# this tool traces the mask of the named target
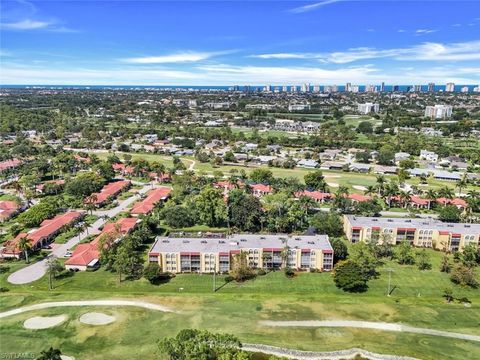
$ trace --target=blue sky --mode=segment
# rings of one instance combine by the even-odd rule
[[[16,1],[2,0],[0,22],[0,84],[66,84],[105,85],[109,84],[154,85],[226,85],[299,84],[305,82],[316,84],[343,84],[347,82],[362,84],[425,84],[431,81],[438,83],[480,84],[480,1],[363,1],[326,0],[322,1],[56,1]]]

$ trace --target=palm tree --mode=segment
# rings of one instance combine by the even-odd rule
[[[19,238],[18,247],[19,249],[24,252],[26,263],[29,263],[28,254],[29,250],[31,249],[31,245],[29,240],[26,236]]]
[[[55,256],[50,256],[52,257],[49,257],[46,263],[46,272],[48,276],[49,290],[53,290],[53,280],[63,269],[63,267]]]
[[[378,189],[378,195],[380,196],[383,192],[386,181],[385,176],[381,174],[379,174],[378,176],[377,174],[376,181]]]
[[[401,191],[399,195],[401,203],[402,203],[404,208],[406,208],[409,203],[411,199],[411,193],[408,191]]]
[[[376,187],[372,185],[369,185],[364,192],[365,195],[374,195],[376,192]]]
[[[438,196],[441,197],[445,198],[444,203],[444,205],[446,205],[448,200],[451,199],[453,199],[454,195],[454,190],[448,187],[442,187],[438,192]]]
[[[456,182],[456,186],[458,189],[460,194],[461,194],[461,190],[467,186],[468,184],[467,174],[465,173],[462,177],[461,179]]]
[[[395,184],[395,183],[391,183],[386,186],[383,194],[384,198],[387,203],[389,208],[391,208],[391,198],[397,195],[399,191],[398,185]]]
[[[431,189],[430,189],[426,191],[426,196],[429,201],[429,209],[431,209],[432,205],[432,203],[436,201],[437,197],[437,194],[435,190]]]

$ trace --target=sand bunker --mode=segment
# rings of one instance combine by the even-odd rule
[[[64,360],[74,360],[74,357],[69,356],[65,355],[61,354],[63,355],[60,355],[61,359]]]
[[[328,174],[324,174],[324,178],[339,178],[342,176],[338,175]]]
[[[352,187],[357,190],[359,190],[364,191],[368,189],[364,186],[358,185],[353,185]]]
[[[37,316],[39,317],[34,317],[27,319],[24,323],[24,327],[27,329],[44,329],[54,327],[60,324],[66,320],[68,316],[64,315],[58,315],[60,316],[45,317]]]
[[[337,183],[327,183],[327,185],[334,188],[338,188],[339,186],[339,184]]]
[[[83,323],[85,324],[94,325],[104,325],[109,324],[115,321],[117,319],[113,316],[111,316],[103,313],[95,312],[90,312],[82,315],[79,320]]]

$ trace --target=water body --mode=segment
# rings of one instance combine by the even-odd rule
[[[0,85],[0,88],[13,89],[33,89],[56,90],[174,90],[193,91],[198,90],[225,91],[233,90],[234,86],[217,86],[213,85],[197,86],[190,86],[164,85],[160,86],[142,85]],[[385,85],[385,92],[389,92],[393,91],[394,86],[398,92],[407,92],[413,87],[412,85]],[[455,85],[454,90],[456,92],[460,92],[462,87],[468,87],[470,93],[477,85]],[[252,92],[257,91],[261,91],[264,89],[264,85],[251,85],[249,87]],[[435,85],[435,91],[445,91],[445,85]],[[421,85],[421,91],[425,93],[428,89],[428,85]],[[345,91],[345,85],[338,85],[338,91],[343,92]],[[359,91],[364,93],[366,85],[359,85]],[[282,89],[282,86],[278,85],[274,86],[272,84],[272,89]],[[245,91],[245,86],[238,86],[239,91]],[[320,85],[320,90],[323,92],[325,86],[330,86],[328,85]],[[378,91],[382,85],[375,85]],[[291,86],[287,86],[288,91],[291,91]],[[297,92],[301,89],[297,84]],[[313,91],[313,86],[311,86],[309,91]]]

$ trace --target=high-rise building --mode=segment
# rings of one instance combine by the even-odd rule
[[[313,90],[314,93],[319,93],[320,91],[320,85],[314,85]]]
[[[394,92],[398,92],[399,90],[399,86],[397,85],[393,85],[392,88],[393,93]]]
[[[358,108],[357,109],[359,113],[364,114],[368,114],[372,112],[377,113],[379,112],[379,104],[367,103],[363,103],[365,104],[358,104]]]
[[[234,85],[233,87],[233,91],[237,91],[236,92],[240,90],[240,89],[239,85]]]
[[[417,92],[421,92],[422,88],[422,86],[420,85],[415,85],[414,87],[414,91]]]
[[[480,86],[477,86],[473,88],[473,92],[480,92]]]
[[[345,88],[345,92],[350,92],[352,91],[351,87],[352,89],[352,85],[350,82],[346,84]]]
[[[454,92],[455,84],[453,83],[447,83],[445,89],[446,92]]]
[[[448,105],[437,105],[433,106],[427,106],[425,109],[425,117],[429,117],[433,119],[442,119],[446,118],[451,117],[452,113],[452,106]]]
[[[435,83],[429,83],[428,86],[428,92],[435,92]]]
[[[251,88],[250,85],[244,85],[243,90],[243,92],[249,94],[251,92]]]
[[[359,91],[359,86],[357,85],[352,85],[351,88],[351,92],[354,93],[358,93]]]
[[[371,84],[367,85],[365,87],[365,92],[370,93],[370,92],[374,92],[375,90],[375,86]]]
[[[301,85],[301,92],[305,93],[310,91],[310,85],[311,84],[305,83]]]
[[[285,85],[283,86],[282,87],[282,92],[287,92],[288,90],[287,86]]]
[[[296,85],[292,85],[290,88],[290,91],[293,93],[297,92],[297,88]]]
[[[266,93],[267,92],[271,92],[272,90],[272,86],[270,85],[266,85],[264,89]]]
[[[465,86],[461,88],[461,92],[464,93],[468,93],[469,91],[469,90],[468,86]]]
[[[385,91],[385,82],[383,82],[381,83],[381,87],[380,91],[383,92]]]

